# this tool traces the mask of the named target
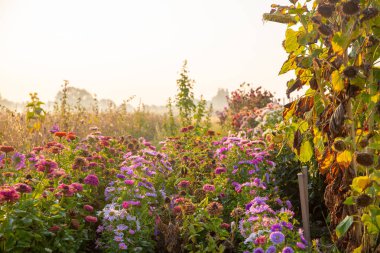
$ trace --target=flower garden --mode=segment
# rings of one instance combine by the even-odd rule
[[[271,160],[264,141],[259,139],[252,140],[242,137],[220,137],[210,130],[203,137],[196,134],[192,126],[187,126],[178,137],[169,138],[162,143],[160,152],[143,138],[137,139],[130,136],[119,138],[104,136],[98,131],[93,131],[82,141],[72,133],[60,132],[52,129],[52,140],[42,147],[34,147],[30,153],[21,154],[9,146],[1,146],[2,186],[0,192],[2,221],[1,226],[1,248],[3,252],[77,252],[81,250],[109,252],[154,252],[161,248],[171,252],[232,252],[236,250],[251,252],[292,252],[305,250],[307,243],[295,219],[290,201],[281,199],[276,191],[276,181],[272,172],[276,164]]]
[[[167,115],[160,116],[138,111],[133,114],[123,109],[105,112],[76,110],[69,106],[64,95],[56,112],[45,112],[36,94],[32,94],[25,112],[15,117],[13,112],[1,109],[0,115],[8,123],[0,125],[0,166],[0,252],[251,252],[255,253],[332,252],[380,252],[380,134],[379,129],[380,115],[379,22],[378,9],[380,4],[378,0],[308,1],[302,4],[295,0],[288,6],[272,5],[272,10],[263,16],[265,20],[287,24],[287,29],[283,45],[288,57],[279,74],[294,71],[296,78],[288,82],[287,96],[296,90],[305,91],[299,98],[282,106],[274,100],[271,93],[245,83],[228,97],[228,106],[214,118],[204,99],[196,101],[192,92],[194,82],[189,78],[185,63],[177,83],[178,93],[175,99],[169,101]],[[307,241],[302,228],[301,207],[297,176],[303,166],[307,166],[309,178],[308,189],[311,240]],[[87,123],[76,124],[77,120],[87,118]],[[126,122],[136,119],[125,131]]]

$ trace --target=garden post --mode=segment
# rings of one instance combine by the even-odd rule
[[[309,217],[308,196],[307,183],[308,185],[307,174],[307,167],[304,166],[302,169],[302,173],[298,173],[298,179],[299,185],[300,197],[302,216],[302,220],[304,232],[305,237],[308,242],[308,246],[310,247],[311,243],[310,232]]]

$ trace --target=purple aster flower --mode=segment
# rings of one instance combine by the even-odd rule
[[[18,152],[17,152],[12,156],[12,160],[15,165],[16,170],[19,170],[25,167],[25,163],[26,157],[25,155]]]
[[[277,231],[281,231],[282,230],[282,226],[279,224],[275,224],[271,226],[271,231],[273,232]]]
[[[99,225],[96,231],[98,233],[100,233],[104,231],[104,227],[100,225]]]
[[[282,251],[282,253],[294,253],[294,250],[290,247],[284,247]]]
[[[246,205],[245,209],[248,210],[250,209],[253,204],[254,203],[250,202],[247,204]]]
[[[115,236],[114,239],[114,241],[118,242],[122,242],[123,241],[123,237],[121,236]]]
[[[284,227],[288,228],[289,230],[293,230],[293,224],[292,223],[283,221],[282,223],[281,221],[281,225]]]
[[[56,124],[54,124],[50,130],[50,133],[54,134],[55,133],[60,131],[59,126]]]
[[[98,177],[94,174],[90,174],[86,176],[84,180],[84,183],[89,185],[98,186],[99,182],[99,181]]]
[[[121,174],[117,174],[117,178],[122,179],[126,178],[125,177],[125,175]]]
[[[265,253],[276,253],[276,247],[272,245],[273,246],[271,246],[267,249]]]
[[[157,195],[158,194],[154,193],[147,192],[145,195],[149,197],[157,197]]]
[[[127,245],[124,243],[119,243],[119,249],[127,249]]]
[[[255,213],[253,214],[258,213],[268,212],[274,214],[276,213],[268,206],[270,205],[264,204],[260,205],[252,206],[249,208],[249,212],[251,213]]]
[[[258,197],[260,196],[256,197],[253,199],[253,202],[260,205],[265,204],[266,204],[266,202],[268,199],[268,197]]]
[[[268,173],[265,173],[265,175],[267,183],[271,182],[270,181],[270,178]]]
[[[255,187],[256,185],[258,187],[260,185],[261,181],[259,178],[255,178],[253,181]]]
[[[122,231],[127,229],[128,227],[128,226],[124,224],[120,224],[115,228],[118,230]]]
[[[303,244],[307,245],[308,243],[304,236],[305,235],[300,235],[300,238]]]
[[[257,216],[250,216],[252,217],[248,218],[248,221],[252,222],[255,221],[259,220],[259,217]]]
[[[284,203],[286,203],[288,209],[291,209],[292,207],[292,205],[290,201],[288,200]]]
[[[258,248],[257,248],[252,252],[255,253],[265,253],[263,249],[260,247]]]
[[[282,205],[283,203],[281,199],[279,198],[278,198],[275,200],[277,204]]]
[[[275,244],[280,244],[284,242],[285,238],[284,234],[282,232],[276,231],[277,232],[272,232],[270,235],[270,240]]]
[[[298,248],[302,249],[306,249],[306,245],[301,242],[297,242],[296,245]]]

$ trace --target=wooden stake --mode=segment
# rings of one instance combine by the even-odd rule
[[[298,179],[299,185],[300,197],[302,216],[302,220],[304,232],[305,239],[307,240],[309,248],[311,245],[310,231],[309,216],[308,195],[307,184],[308,180],[307,179],[307,167],[302,167],[303,173],[298,173]]]

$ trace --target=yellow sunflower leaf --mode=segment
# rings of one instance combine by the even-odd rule
[[[343,90],[344,88],[344,82],[339,71],[336,70],[332,72],[331,77],[331,83],[334,91],[339,92]]]
[[[360,176],[355,178],[354,178],[351,186],[352,188],[353,189],[358,192],[362,192],[370,185],[371,181],[371,179],[367,176]]]
[[[347,169],[351,163],[352,159],[352,153],[348,150],[344,150],[346,151],[340,152],[337,156],[336,161],[337,161],[339,165]]]

